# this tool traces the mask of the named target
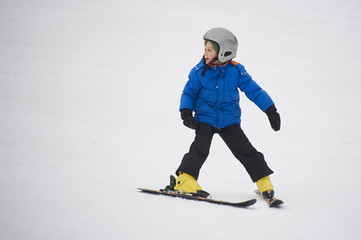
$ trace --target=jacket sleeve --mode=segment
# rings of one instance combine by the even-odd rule
[[[197,100],[199,91],[200,90],[202,85],[201,84],[197,76],[197,69],[193,68],[190,73],[188,77],[189,79],[186,84],[183,91],[182,96],[181,94],[180,106],[179,110],[181,110],[187,108],[193,111],[195,102]]]
[[[269,107],[274,104],[270,96],[256,83],[246,71],[244,67],[241,64],[237,65],[237,66],[240,72],[239,84],[238,84],[241,91],[245,93],[248,99],[249,99],[253,102],[264,112]]]

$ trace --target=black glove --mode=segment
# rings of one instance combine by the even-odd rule
[[[268,107],[265,112],[267,115],[270,123],[273,130],[276,131],[280,130],[281,121],[279,113],[278,113],[276,108],[275,105],[271,105],[273,106]]]
[[[199,128],[199,124],[193,116],[192,114],[192,110],[186,108],[181,110],[181,119],[183,120],[183,124],[188,127],[194,130],[200,129]]]

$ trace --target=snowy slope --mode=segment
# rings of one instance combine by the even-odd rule
[[[66,1],[44,0],[0,1],[0,240],[41,239],[223,239],[355,239],[360,236],[361,190],[359,177],[361,154],[360,68],[361,58],[361,4],[358,0],[236,1],[152,1],[80,0]],[[236,60],[244,64],[251,75],[273,98],[282,118],[282,130],[276,133],[270,127],[266,116],[242,95],[242,126],[252,143],[261,151],[276,174],[272,178],[278,196],[286,202],[285,207],[278,210],[270,209],[261,201],[247,210],[137,193],[136,187],[162,188],[167,183],[193,139],[194,133],[183,126],[178,113],[179,98],[189,71],[200,59],[203,51],[202,38],[205,31],[214,26],[226,27],[236,34],[240,45]],[[215,136],[209,158],[203,168],[199,180],[200,184],[216,198],[235,200],[253,198],[255,186],[219,137]]]

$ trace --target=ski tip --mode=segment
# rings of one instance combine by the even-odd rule
[[[257,201],[257,199],[253,199],[249,200],[250,204],[251,202],[253,206]]]
[[[256,199],[251,199],[249,200],[245,202],[244,201],[244,206],[247,207],[254,205],[257,201]]]
[[[272,208],[280,208],[284,203],[282,200],[278,199],[275,200],[271,203],[270,203],[269,207]]]
[[[245,208],[249,207],[255,204],[258,201],[255,199],[251,199],[243,202],[231,203],[229,204],[233,206],[235,207],[238,207]]]

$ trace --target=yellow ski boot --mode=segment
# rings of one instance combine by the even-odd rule
[[[258,189],[262,196],[263,196],[263,193],[265,193],[269,191],[273,191],[274,190],[273,187],[272,183],[269,176],[265,176],[267,177],[264,177],[260,179],[256,182]]]
[[[267,203],[268,203],[269,207],[277,207],[282,204],[283,204],[283,201],[275,198],[274,195],[274,191],[272,183],[269,176],[267,176],[262,178],[256,182],[259,192],[260,195],[263,196]]]
[[[202,190],[202,189],[194,177],[186,173],[179,173],[179,175],[175,182],[174,190],[178,191],[182,193],[196,195],[207,198],[210,195],[207,192]]]

